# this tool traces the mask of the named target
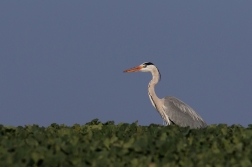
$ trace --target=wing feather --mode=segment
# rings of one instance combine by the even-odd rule
[[[163,106],[164,114],[167,115],[170,120],[169,121],[173,122],[178,125],[181,126],[189,126],[192,128],[202,128],[207,126],[207,125],[201,117],[189,106],[182,101],[176,98],[171,96],[166,96],[168,97],[163,98]]]

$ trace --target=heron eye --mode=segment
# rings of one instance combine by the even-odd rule
[[[145,64],[143,64],[143,68],[146,68],[148,66]]]

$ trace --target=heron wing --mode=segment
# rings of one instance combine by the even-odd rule
[[[184,126],[189,126],[192,128],[199,128],[206,127],[207,125],[201,117],[189,106],[182,101],[176,98],[171,96],[166,96],[168,97],[163,98],[163,104],[164,114],[167,115],[170,121],[171,122],[180,126],[186,127]]]

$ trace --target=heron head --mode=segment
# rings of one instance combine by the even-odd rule
[[[150,72],[155,68],[156,68],[154,64],[150,62],[145,62],[143,63],[138,66],[125,70],[124,72],[138,72],[136,71],[145,72]]]

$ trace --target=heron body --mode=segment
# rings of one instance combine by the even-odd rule
[[[143,72],[151,72],[152,76],[152,80],[150,82],[148,86],[148,94],[151,102],[155,109],[158,111],[166,125],[176,124],[177,125],[184,127],[188,126],[191,128],[203,128],[207,126],[207,125],[203,119],[189,106],[182,101],[174,97],[170,96],[164,97],[166,98],[160,99],[158,98],[155,92],[155,86],[159,81],[161,77],[160,73],[158,69],[153,63],[149,62],[146,62],[138,66],[124,71],[125,72],[134,72],[138,71]]]

